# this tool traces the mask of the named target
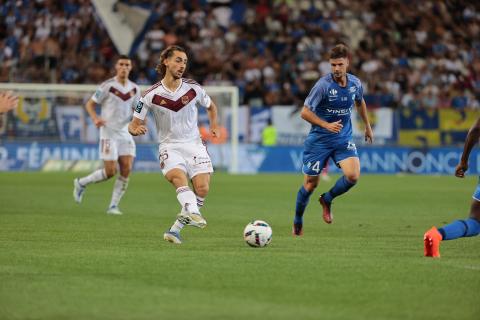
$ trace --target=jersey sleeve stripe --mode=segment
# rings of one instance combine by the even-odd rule
[[[143,92],[142,97],[142,98],[144,97],[150,92],[161,85],[162,85],[161,82],[157,82],[157,83],[153,85],[149,88]]]

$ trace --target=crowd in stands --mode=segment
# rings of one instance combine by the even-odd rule
[[[139,84],[149,84],[158,81],[155,68],[161,50],[171,44],[183,45],[190,51],[189,76],[206,85],[235,85],[241,88],[243,103],[251,105],[301,105],[314,82],[321,76],[329,72],[328,51],[336,43],[345,42],[352,50],[350,71],[364,81],[366,102],[370,107],[381,106],[419,108],[480,108],[480,2],[461,0],[438,1],[434,0],[365,0],[359,1],[335,0],[226,0],[146,1],[124,0],[127,4],[147,7],[152,13],[147,29],[142,34],[143,40],[133,54],[135,70],[133,77]],[[80,83],[96,83],[108,75],[115,49],[89,1],[85,0],[45,1],[2,1],[0,12],[5,29],[0,35],[0,81]]]
[[[0,82],[77,83],[97,83],[109,75],[110,64],[116,53],[114,46],[89,0],[66,0],[62,1],[42,0],[9,0],[0,2]]]

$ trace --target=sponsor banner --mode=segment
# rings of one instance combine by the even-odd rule
[[[409,108],[404,108],[399,111],[400,125],[399,129],[404,130],[414,130],[418,129],[425,130],[435,130],[439,128],[439,115],[438,110],[434,109],[423,109],[413,110]]]
[[[360,147],[358,150],[361,166],[362,173],[389,174],[405,173],[418,174],[441,174],[452,175],[459,160],[462,152],[462,148],[442,148],[420,149],[400,147],[383,148],[377,147]],[[301,174],[303,149],[300,147],[272,147],[268,148],[252,145],[242,145],[240,152],[239,171],[242,173],[275,172],[297,172]],[[468,174],[472,175],[476,175],[480,174],[480,152],[474,150],[471,155],[469,165],[470,163]],[[329,172],[339,172],[339,170],[332,162],[329,168]]]
[[[311,127],[309,123],[300,117],[300,113],[301,109],[293,106],[276,106],[272,108],[272,123],[277,129],[277,145],[303,145],[305,139]]]
[[[473,124],[480,116],[480,110],[463,110],[463,111],[452,109],[440,109],[439,112],[439,129],[443,132],[468,132],[469,129]]]
[[[64,160],[68,161],[85,160],[98,160],[98,148],[97,144],[83,144],[79,143],[75,144],[37,143],[38,142],[28,143],[10,143],[8,142],[0,145],[0,171],[12,170],[16,171],[21,170],[40,170],[48,160]]]
[[[13,129],[15,137],[39,137],[58,138],[57,124],[55,120],[53,104],[51,100],[44,97],[39,98],[27,97],[20,97],[18,107],[14,110]]]
[[[422,147],[431,146],[440,146],[440,131],[436,130],[400,130],[398,144],[406,146]]]
[[[374,133],[374,139],[377,144],[382,144],[395,138],[394,129],[394,118],[395,112],[390,108],[378,108],[376,109],[368,110],[368,117]],[[352,114],[352,125],[353,137],[358,140],[364,139],[365,131],[365,127],[363,121],[358,113],[355,108]]]
[[[85,116],[84,109],[80,106],[58,106],[56,109],[57,123],[61,141],[83,141],[85,133],[85,125],[84,127],[85,120]]]
[[[44,143],[6,143],[0,146],[0,171],[43,170],[83,170],[90,171],[102,164],[98,160],[98,146],[94,144],[82,144],[66,143],[62,144]],[[439,148],[421,149],[402,147],[382,147],[360,146],[358,150],[362,173],[391,174],[401,173],[424,174],[453,174],[462,152],[462,148]],[[262,147],[256,144],[240,144],[238,156],[239,173],[280,172],[301,173],[303,148],[282,146],[274,147]],[[134,165],[134,171],[160,171],[158,160],[158,147],[154,144],[137,144],[137,155]],[[231,150],[228,144],[221,145],[209,145],[208,150],[213,162],[215,169],[229,169],[231,161]],[[480,153],[475,148],[470,157],[468,175],[480,175]],[[330,172],[339,172],[338,168],[332,164],[329,168]]]

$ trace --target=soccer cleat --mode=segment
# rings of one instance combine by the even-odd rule
[[[171,243],[177,244],[181,244],[182,242],[182,240],[179,233],[177,232],[172,231],[168,231],[164,233],[164,240],[165,240]]]
[[[182,212],[177,215],[177,219],[182,223],[185,225],[188,225],[200,228],[204,228],[207,224],[206,220],[203,217],[200,213],[190,213],[183,210],[182,211]]]
[[[435,226],[433,227],[427,231],[424,235],[424,255],[427,257],[439,258],[440,256],[439,247],[440,249],[440,243],[442,240],[442,236]]]
[[[122,213],[119,209],[118,206],[112,206],[108,208],[107,213],[107,214],[114,215],[122,215]]]
[[[331,211],[331,203],[328,203],[324,198],[324,194],[321,194],[319,198],[319,202],[323,209],[323,219],[327,224],[331,224],[333,221],[333,215]]]
[[[292,234],[295,236],[302,236],[303,234],[303,224],[301,223],[294,223],[293,226],[292,230]]]
[[[85,189],[86,189],[86,187],[81,185],[78,178],[75,178],[73,184],[74,184],[73,195],[75,202],[80,203],[81,203]]]

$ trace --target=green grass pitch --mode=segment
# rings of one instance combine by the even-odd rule
[[[464,180],[453,177],[363,175],[356,187],[334,202],[334,224],[325,225],[316,198],[333,183],[321,183],[312,198],[305,216],[303,238],[292,238],[291,230],[296,194],[302,180],[302,175],[269,175],[235,176],[217,172],[212,179],[211,190],[203,212],[209,223],[204,231],[188,227],[183,231],[184,244],[178,246],[163,242],[162,233],[170,226],[179,210],[174,190],[159,173],[133,173],[129,188],[121,204],[124,216],[107,216],[105,212],[109,202],[113,181],[89,186],[81,205],[74,204],[72,197],[72,173],[0,173],[0,319],[318,319],[477,319],[480,312],[480,237],[443,242],[441,249],[442,259],[423,258],[423,232],[433,225],[439,226],[467,216],[477,177],[469,177]],[[266,248],[250,248],[242,240],[243,227],[252,219],[265,219],[273,228],[272,244]]]

